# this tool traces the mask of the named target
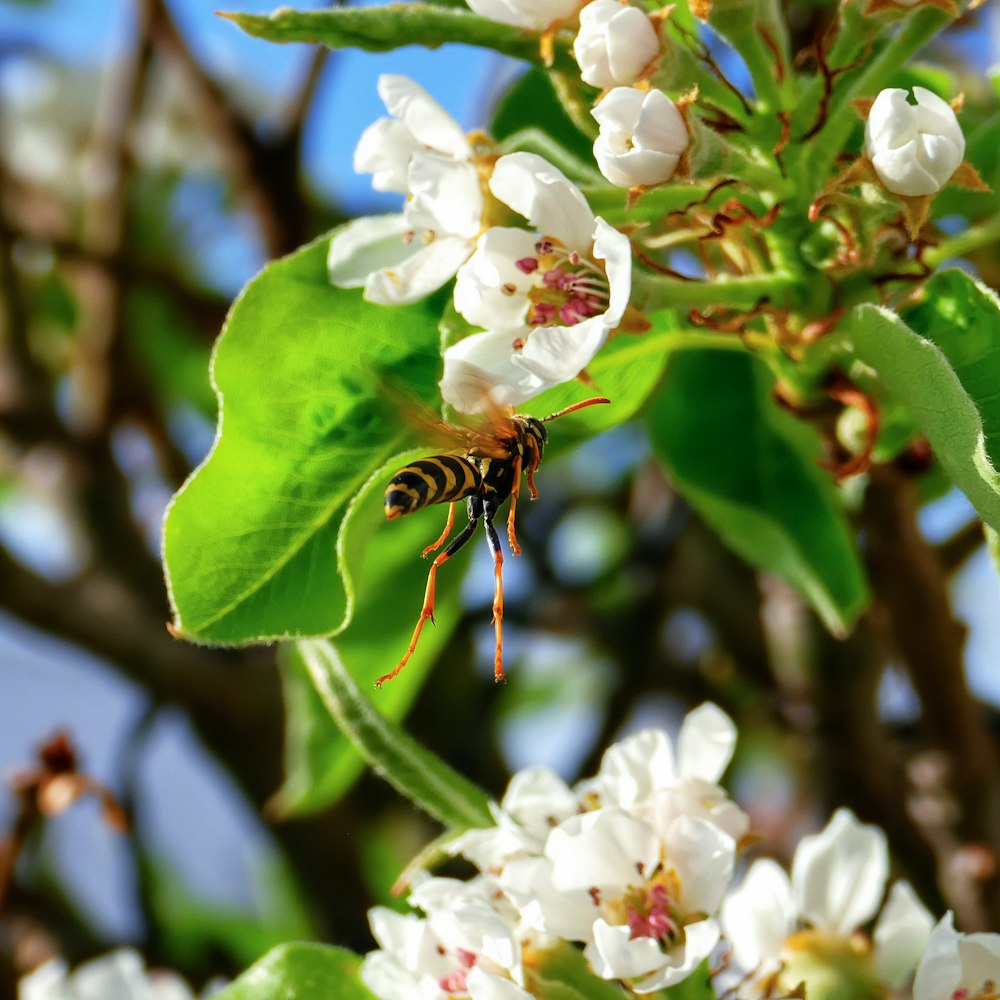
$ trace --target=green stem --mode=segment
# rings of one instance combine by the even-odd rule
[[[838,94],[829,119],[815,138],[808,173],[815,190],[820,190],[825,183],[835,160],[857,120],[856,111],[850,102],[856,96],[876,96],[888,79],[931,39],[952,18],[941,9],[925,7],[912,15],[904,24],[901,29],[882,49],[853,82]]]
[[[642,303],[647,312],[660,308],[718,306],[738,308],[751,308],[765,298],[777,306],[788,302],[792,292],[799,282],[795,275],[781,272],[741,277],[720,276],[713,281],[692,280],[688,281],[643,271],[635,271],[633,275],[634,299]]]
[[[937,246],[928,249],[923,259],[932,267],[936,267],[947,260],[964,256],[971,252],[1000,241],[1000,213],[944,241]]]
[[[401,793],[430,815],[455,831],[493,826],[486,794],[384,717],[362,693],[342,663],[335,647],[325,640],[304,640],[297,643],[297,649],[323,703],[330,715],[370,766]]]
[[[588,163],[583,161],[536,126],[513,132],[499,144],[503,152],[525,151],[536,153],[557,167],[568,177],[580,185],[602,185],[606,183],[598,171],[594,169],[592,162]],[[619,198],[621,193],[618,188]]]

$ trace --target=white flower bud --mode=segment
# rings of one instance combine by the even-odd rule
[[[925,88],[914,87],[916,105],[909,104],[905,89],[892,88],[881,91],[872,105],[866,125],[864,153],[871,161],[882,184],[892,193],[908,196],[934,195],[945,185],[962,163],[965,150],[965,140],[954,111],[944,100]]]
[[[468,0],[468,6],[478,15],[497,22],[531,30],[543,31],[556,22],[571,18],[579,8],[581,0]]]
[[[594,146],[594,154],[602,174],[613,184],[627,188],[660,184],[671,178],[690,141],[684,120],[673,101],[660,90],[644,91],[629,87],[616,87],[591,112],[601,128]]]
[[[604,89],[634,83],[648,64],[660,52],[660,41],[652,22],[647,15],[637,8],[625,5],[616,0],[595,0],[584,7],[580,14],[580,30],[574,42],[574,55],[580,67],[582,79],[590,85]]]

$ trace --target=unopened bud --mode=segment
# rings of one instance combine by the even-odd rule
[[[684,120],[673,101],[660,90],[643,91],[632,87],[616,87],[591,112],[601,128],[594,146],[594,154],[602,174],[613,184],[627,188],[652,186],[665,182],[673,175],[690,140]]]
[[[638,8],[628,6],[616,0],[591,0],[580,13],[580,29],[573,46],[574,54],[580,67],[582,79],[590,85],[604,89],[634,83],[660,50],[660,40],[650,18]]]
[[[927,89],[918,86],[914,88],[915,106],[907,101],[907,91],[895,87],[880,92],[870,109],[865,132],[865,155],[870,159],[881,182],[892,193],[907,196],[935,195],[948,181],[962,163],[965,150],[965,140],[954,111],[945,101]]]

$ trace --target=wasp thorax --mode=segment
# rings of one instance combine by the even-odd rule
[[[603,270],[574,250],[568,250],[556,240],[544,236],[535,243],[535,255],[521,258],[516,261],[516,266],[522,273],[532,276],[533,286],[527,293],[529,301],[528,322],[530,326],[571,326],[591,317],[602,313],[608,308],[609,286]]]

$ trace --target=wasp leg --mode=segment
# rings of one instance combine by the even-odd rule
[[[435,558],[429,570],[422,609],[407,649],[398,665],[389,673],[378,678],[374,684],[379,688],[385,682],[392,679],[404,668],[416,647],[425,622],[429,619],[433,620],[436,575],[438,568],[467,543],[474,533],[478,522],[478,516],[471,518],[467,525],[445,550]]]
[[[493,608],[493,623],[495,628],[496,642],[494,669],[495,681],[500,683],[505,679],[502,660],[502,627],[504,606],[503,597],[503,584],[502,571],[503,559],[498,536],[492,522],[493,512],[487,511],[484,517],[484,521],[489,546],[494,559],[495,589]]]
[[[448,538],[454,526],[456,501],[449,503],[449,511],[445,527],[441,535],[437,540],[422,551],[422,558],[426,558],[430,553],[440,548]]]
[[[522,553],[516,538],[515,527],[515,514],[517,501],[520,491],[522,471],[522,455],[517,455],[514,460],[513,469],[513,485],[511,491],[509,512],[507,522],[507,535],[513,555],[518,556]]]
[[[540,462],[541,457],[537,442],[533,436],[528,435],[526,442],[530,452],[530,458],[527,470],[527,481],[530,499],[534,500],[537,499],[538,493],[534,483],[534,474]]]

